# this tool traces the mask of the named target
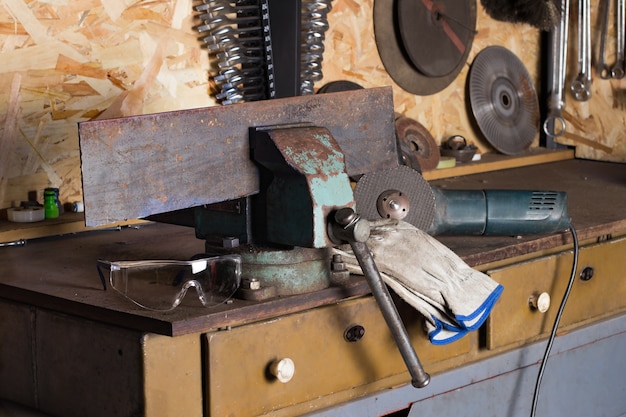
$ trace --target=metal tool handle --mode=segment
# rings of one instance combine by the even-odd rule
[[[565,84],[567,57],[568,34],[569,20],[569,0],[561,0],[561,18],[559,22],[550,32],[551,40],[551,57],[549,63],[549,72],[551,76],[548,81],[548,115],[543,125],[543,129],[547,136],[556,137],[563,135],[566,129],[565,120],[562,115],[562,110],[565,103],[565,98],[563,92]]]
[[[358,216],[352,209],[346,208],[338,211],[335,215],[333,232],[334,236],[349,243],[362,270],[384,318],[394,338],[412,379],[412,385],[417,388],[424,388],[430,381],[430,375],[426,373],[411,343],[409,336],[388,290],[381,277],[370,251],[365,242],[369,236],[369,223]]]
[[[616,61],[611,70],[611,77],[615,79],[620,79],[624,77],[625,73],[624,65],[625,65],[625,30],[626,19],[625,14],[625,8],[626,4],[624,0],[617,0],[616,5]]]
[[[578,0],[578,27],[577,36],[578,58],[578,74],[571,84],[571,90],[576,100],[581,101],[587,101],[591,96],[591,50],[590,35],[591,31],[590,22],[590,0]]]
[[[606,51],[609,25],[609,21],[611,0],[601,0],[599,8],[602,12],[602,16],[600,40],[597,68],[598,75],[603,79],[607,79],[611,78],[611,70],[606,61]]]

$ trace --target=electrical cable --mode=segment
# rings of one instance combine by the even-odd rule
[[[577,235],[574,227],[570,222],[569,229],[572,235],[574,247],[574,256],[571,275],[570,276],[568,284],[556,316],[551,333],[549,337],[547,345],[540,367],[538,374],[534,392],[531,412],[530,416],[535,417],[537,407],[540,387],[546,366],[556,335],[561,318],[575,280],[578,261],[579,247]]]

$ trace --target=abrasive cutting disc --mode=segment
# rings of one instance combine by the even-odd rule
[[[354,194],[357,213],[367,220],[377,220],[385,218],[398,218],[412,224],[422,230],[427,231],[433,222],[435,213],[435,197],[431,187],[418,171],[406,166],[399,166],[394,168],[382,170],[364,174],[355,185]]]
[[[404,90],[417,95],[430,95],[442,90],[455,80],[457,76],[464,67],[472,45],[476,26],[476,0],[468,0],[461,2],[454,0],[375,0],[373,14],[375,40],[380,57],[386,70],[394,81]]]
[[[482,50],[475,58],[470,68],[469,77],[469,98],[472,112],[481,131],[489,143],[500,152],[507,155],[519,154],[528,148],[538,133],[540,119],[538,99],[534,86],[526,69],[521,61],[511,52],[505,48],[498,46],[491,46]]]
[[[417,170],[428,171],[435,169],[438,165],[440,157],[439,148],[434,138],[426,128],[414,119],[400,115],[395,121],[396,132],[403,158],[403,161],[409,161],[405,164]],[[417,162],[418,166],[413,166],[413,161]]]

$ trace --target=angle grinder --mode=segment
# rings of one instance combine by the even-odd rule
[[[567,193],[558,191],[514,190],[448,190],[430,186],[420,173],[407,166],[399,166],[395,168],[377,171],[363,175],[356,184],[354,191],[356,209],[362,217],[371,220],[386,218],[401,219],[432,235],[491,235],[505,236],[554,233],[568,228],[570,220],[567,210]]]

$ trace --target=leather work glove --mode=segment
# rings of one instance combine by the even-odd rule
[[[445,344],[458,339],[472,330],[478,329],[488,316],[504,288],[485,274],[470,267],[456,254],[433,237],[404,221],[392,219],[371,222],[371,231],[367,244],[384,281],[390,287],[404,300],[426,318],[426,328],[430,341],[434,344]],[[350,250],[335,249],[336,253],[341,254],[349,271],[358,274],[363,274],[354,255]]]

